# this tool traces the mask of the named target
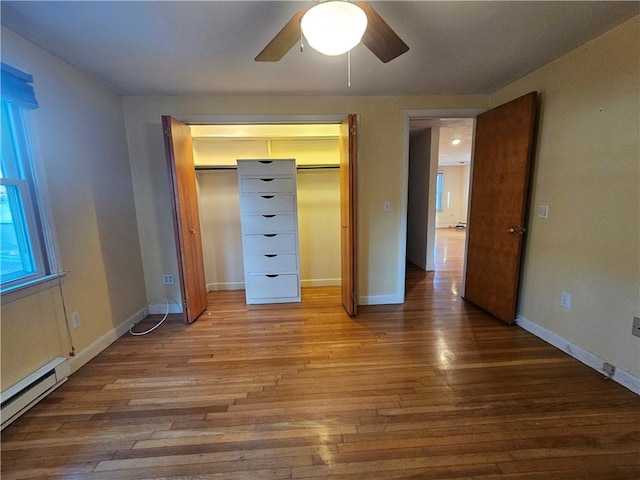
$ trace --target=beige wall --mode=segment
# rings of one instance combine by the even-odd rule
[[[433,254],[429,260],[428,251],[428,233],[429,211],[430,206],[429,198],[430,176],[432,168],[432,153],[437,142],[432,142],[432,134],[437,138],[438,133],[432,128],[411,137],[409,148],[409,172],[407,198],[407,230],[406,255],[407,261],[419,267],[424,270],[431,271],[435,269]]]
[[[341,284],[340,215],[340,194],[339,169],[324,169],[322,170],[299,170],[297,176],[297,188],[301,286],[325,286]],[[339,152],[336,147],[335,155],[339,157]]]
[[[443,173],[442,211],[436,213],[436,222],[437,228],[455,227],[458,222],[467,222],[468,195],[469,189],[469,174],[470,170],[469,165],[463,165],[459,166],[439,166],[438,171]]]
[[[227,290],[244,288],[244,280],[243,259],[237,172],[233,170],[201,170],[196,172],[196,177],[198,189],[198,198],[202,237],[205,277],[208,290]]]
[[[640,377],[640,339],[631,335],[632,316],[640,316],[640,143],[639,139],[640,45],[640,17],[636,17],[498,92],[492,98],[492,104],[497,105],[532,90],[540,91],[542,104],[532,194],[533,213],[529,221],[520,315],[635,376]],[[563,291],[572,294],[572,308],[568,311],[560,307],[560,296]],[[536,218],[536,205],[549,204],[548,219]]]
[[[36,95],[40,105],[31,115],[50,198],[52,215],[57,234],[60,257],[63,268],[68,271],[63,287],[68,313],[78,311],[82,326],[71,331],[78,355],[73,363],[78,366],[115,337],[115,329],[144,310],[146,297],[121,101],[118,95],[9,31],[2,28],[2,61],[33,75]],[[1,373],[3,390],[56,356],[66,356],[69,348],[66,338],[60,294],[56,288],[9,303],[3,301],[1,320]]]
[[[183,118],[219,116],[306,116],[318,115],[343,116],[349,113],[359,113],[358,224],[359,242],[358,263],[360,279],[358,289],[360,303],[388,303],[403,298],[403,279],[399,278],[399,264],[405,247],[403,227],[406,223],[403,207],[406,197],[406,172],[404,162],[404,111],[410,109],[483,108],[488,98],[480,96],[368,97],[276,97],[272,96],[230,97],[141,97],[124,97],[125,118],[144,265],[146,286],[150,301],[161,295],[171,298],[180,298],[178,285],[166,286],[161,284],[162,273],[176,273],[177,269],[168,180],[166,172],[161,123],[161,115],[168,114]],[[393,210],[389,213],[383,213],[383,203],[390,200]]]

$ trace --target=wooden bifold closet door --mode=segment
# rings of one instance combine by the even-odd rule
[[[172,200],[179,271],[179,276],[183,305],[184,316],[187,323],[191,323],[207,309],[207,293],[206,288],[196,185],[191,134],[189,127],[185,124],[169,116],[162,117],[166,156],[169,173],[169,179],[172,190]]]
[[[357,316],[357,187],[356,177],[357,169],[357,119],[355,114],[349,114],[341,124],[340,141],[340,195],[341,239],[341,263],[342,303],[346,312],[351,316]]]

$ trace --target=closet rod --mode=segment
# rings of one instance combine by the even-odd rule
[[[301,165],[296,167],[296,169],[301,170],[305,170],[324,169],[339,169],[341,165]]]
[[[304,170],[327,169],[338,169],[341,167],[338,165],[301,165],[296,167],[297,170]],[[195,170],[237,170],[237,166],[195,166]]]

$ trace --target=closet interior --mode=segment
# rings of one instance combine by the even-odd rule
[[[202,238],[207,291],[245,288],[245,272],[243,256],[240,201],[237,163],[238,159],[295,159],[300,275],[300,286],[332,286],[341,284],[340,251],[340,221],[339,144],[340,124],[290,125],[191,125]]]

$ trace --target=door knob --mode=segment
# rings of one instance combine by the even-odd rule
[[[510,227],[508,230],[508,232],[514,235],[522,235],[525,233],[526,229],[523,227]]]

